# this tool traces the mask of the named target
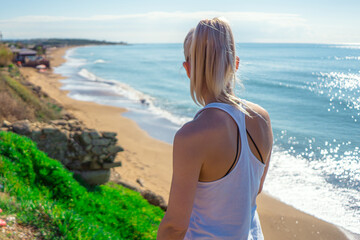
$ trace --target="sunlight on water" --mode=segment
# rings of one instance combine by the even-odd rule
[[[321,94],[325,94],[329,99],[329,106],[328,111],[336,111],[357,110],[351,117],[356,123],[360,117],[360,72],[356,74],[354,73],[347,73],[349,74],[335,72],[325,73],[320,72],[319,74],[313,74],[318,76],[318,82],[311,83],[309,89],[316,91]]]

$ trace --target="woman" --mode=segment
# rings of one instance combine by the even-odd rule
[[[269,164],[273,140],[269,115],[264,109],[253,103],[239,99],[233,93],[234,84],[239,63],[239,59],[235,54],[235,44],[231,29],[226,21],[220,18],[215,18],[211,20],[202,20],[193,31],[189,33],[184,43],[184,50],[186,61],[183,65],[190,80],[191,95],[194,101],[204,106],[196,115],[194,119],[183,126],[176,134],[173,145],[173,175],[167,211],[160,225],[157,239],[263,239],[261,228],[256,209],[256,196],[261,192]]]

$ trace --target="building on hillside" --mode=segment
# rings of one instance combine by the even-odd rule
[[[33,50],[24,48],[20,49],[15,48],[11,48],[12,53],[13,51],[14,57],[14,61],[17,62],[21,62],[23,65],[26,61],[27,60],[35,60],[36,58],[37,52]]]
[[[14,57],[14,62],[17,63],[21,62],[21,65],[25,66],[36,67],[37,65],[44,64],[48,69],[50,66],[50,65],[49,61],[44,58],[40,56],[37,56],[37,51],[25,48],[20,49],[16,48],[10,48],[13,53]]]

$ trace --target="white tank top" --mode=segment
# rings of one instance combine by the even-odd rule
[[[245,121],[245,114],[235,107],[228,104],[215,102],[208,104],[196,114],[196,116],[205,109],[210,108],[215,108],[220,109],[228,113],[234,120],[238,126],[240,132],[241,146],[241,150],[239,158],[231,172],[222,178],[211,182],[198,182],[190,222],[184,240],[196,240],[219,239],[224,240],[228,239],[235,240],[259,240],[264,239],[256,209],[256,199],[265,165],[258,160],[251,151],[247,139]]]

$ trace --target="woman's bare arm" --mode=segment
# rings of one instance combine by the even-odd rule
[[[173,147],[173,175],[168,206],[167,211],[159,227],[157,238],[158,240],[167,239],[183,239],[187,230],[189,223],[193,205],[198,180],[202,164],[203,152],[200,146],[205,136],[196,133],[197,131],[191,122],[189,123],[179,130],[175,137]]]

